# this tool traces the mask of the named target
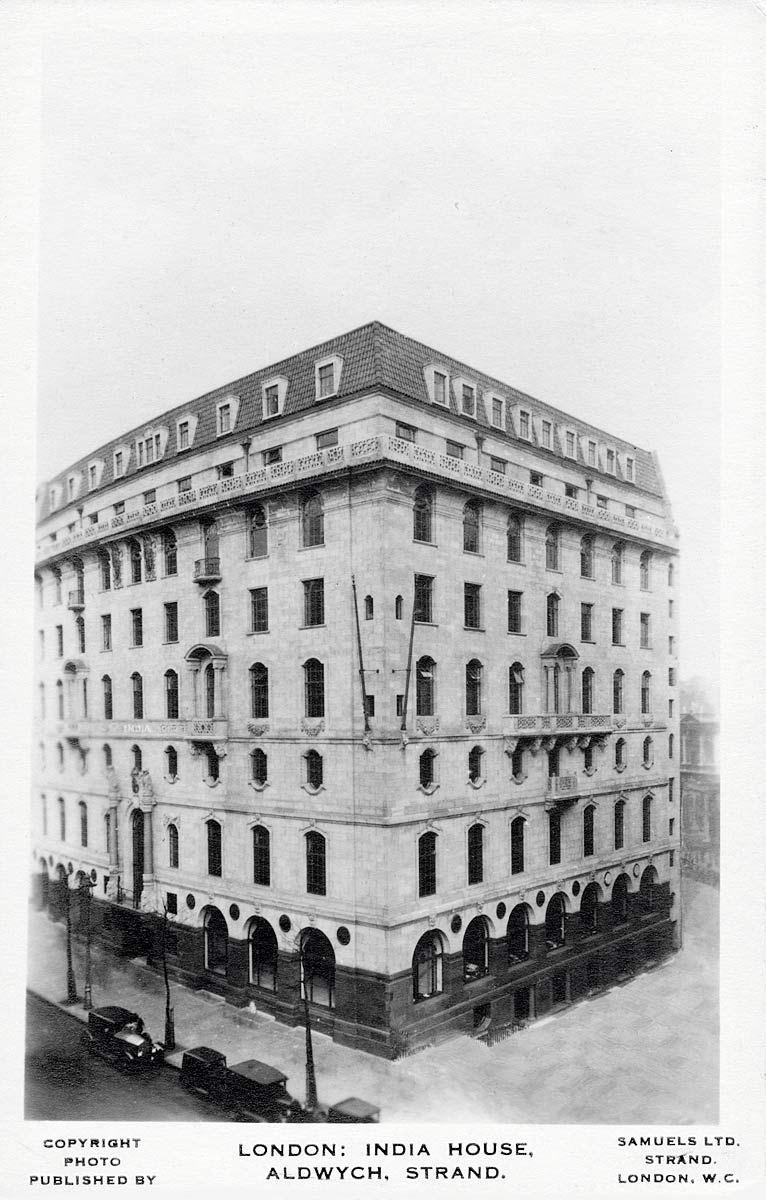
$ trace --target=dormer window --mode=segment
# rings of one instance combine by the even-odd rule
[[[470,381],[459,377],[454,380],[454,386],[455,392],[460,400],[460,411],[464,415],[474,418],[476,417],[476,386]]]
[[[565,453],[567,457],[574,458],[576,457],[576,436],[574,432],[568,429],[565,433]]]
[[[316,400],[322,400],[336,395],[339,389],[342,361],[338,356],[333,356],[315,364]]]
[[[94,490],[99,486],[103,469],[103,461],[96,461],[89,464],[88,469],[88,487],[90,491]]]
[[[76,474],[71,474],[67,480],[67,490],[68,500],[71,501],[76,498],[78,490],[79,478]]]
[[[216,407],[217,420],[216,424],[217,436],[223,436],[233,430],[236,424],[239,402],[236,397],[230,396],[219,402]]]
[[[166,438],[161,431],[147,431],[142,438],[136,441],[136,458],[138,467],[150,464],[160,459],[164,451],[164,445]]]
[[[432,403],[447,407],[449,402],[449,375],[445,369],[435,364],[425,366],[424,372],[429,398]]]
[[[117,478],[122,477],[125,473],[127,460],[127,456],[124,450],[120,449],[114,452],[113,460],[114,468],[114,477]]]
[[[625,461],[625,477],[627,482],[634,482],[635,472],[635,463],[633,458],[628,456]]]
[[[612,449],[607,449],[605,459],[607,472],[613,474],[615,473],[615,451]]]
[[[491,397],[491,417],[493,426],[500,428],[504,427],[503,400],[496,397]]]
[[[278,386],[272,385],[265,389],[265,416],[272,416],[277,415],[279,411],[279,405]]]
[[[185,420],[178,423],[178,446],[179,450],[188,448],[190,443],[190,424],[188,420]]]
[[[541,435],[542,446],[548,449],[552,449],[552,422],[546,420],[542,420]]]
[[[531,433],[531,420],[530,413],[525,410],[520,410],[519,415],[519,437],[530,441]]]
[[[589,466],[596,467],[597,444],[594,440],[589,440],[587,444],[587,461]]]
[[[231,428],[231,406],[228,402],[218,407],[218,430],[219,434],[229,432]]]
[[[59,501],[58,492],[58,488],[54,486],[49,489],[49,506],[51,510],[55,510],[58,506]]]
[[[283,377],[274,377],[265,381],[262,385],[262,411],[264,420],[279,416],[283,412],[288,383],[287,379]]]

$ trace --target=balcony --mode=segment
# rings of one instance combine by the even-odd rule
[[[220,558],[216,557],[206,558],[195,561],[194,568],[194,581],[201,584],[210,584],[220,581],[222,577],[221,571]]]
[[[78,612],[84,608],[85,602],[84,589],[77,589],[68,593],[68,598],[67,605],[70,610]]]
[[[566,714],[520,715],[507,718],[512,729],[516,732],[527,735],[590,731],[611,732],[613,725],[612,715],[606,714],[564,713]]]
[[[556,804],[572,802],[577,798],[579,791],[577,774],[566,774],[568,775],[548,776],[546,783],[546,797],[545,808],[548,810]]]

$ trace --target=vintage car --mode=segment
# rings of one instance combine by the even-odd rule
[[[82,1041],[91,1052],[126,1070],[139,1070],[162,1065],[164,1056],[163,1045],[154,1042],[144,1027],[143,1021],[139,1015],[119,1006],[107,1006],[90,1011],[88,1018],[88,1026]]]
[[[180,1080],[185,1087],[217,1100],[225,1100],[228,1086],[228,1072],[225,1054],[203,1045],[184,1052],[181,1069]]]
[[[365,1101],[355,1097],[350,1097],[330,1107],[326,1119],[328,1123],[379,1123],[380,1107],[374,1106]]]
[[[206,1096],[232,1111],[233,1118],[241,1121],[280,1122],[301,1119],[302,1109],[286,1089],[287,1076],[276,1069],[255,1059],[244,1061],[229,1068],[225,1055],[211,1047],[200,1046],[184,1052],[180,1080],[183,1085]]]

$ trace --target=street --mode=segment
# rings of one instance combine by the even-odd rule
[[[75,1018],[36,997],[27,995],[27,1033],[25,1087],[25,1118],[36,1120],[82,1120],[219,1121],[228,1119],[226,1114],[207,1101],[180,1086],[178,1071],[167,1068],[142,1074],[125,1074],[89,1053],[81,1044],[83,1024]]]

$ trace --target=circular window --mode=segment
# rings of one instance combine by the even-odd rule
[[[640,866],[637,862],[635,865],[634,863],[633,871],[634,877],[638,877],[640,873]]]
[[[604,876],[604,884],[608,886],[610,884],[611,880],[611,874],[608,870]]]
[[[280,928],[283,933],[288,933],[291,928],[291,922],[290,918],[286,914],[282,914],[279,919],[278,923]]]
[[[240,914],[240,910],[238,904],[231,904],[229,908],[229,915],[233,921],[238,921]]]
[[[192,910],[195,908],[196,902],[194,895],[190,893],[186,897],[186,904],[189,909]]]
[[[90,875],[91,882],[94,884],[97,882],[97,873],[95,869],[92,869]]]
[[[351,937],[350,932],[346,926],[340,926],[337,930],[336,934],[338,942],[342,945],[345,946],[349,944]]]
[[[545,902],[545,894],[541,889],[536,896],[536,903],[538,907],[542,907]]]
[[[455,914],[452,918],[450,926],[453,933],[458,933],[462,926],[462,919],[459,914]]]
[[[498,919],[502,919],[506,913],[506,906],[504,902],[500,902],[497,906],[496,911],[496,915]]]
[[[576,880],[572,885],[572,893],[575,897],[579,894],[580,890],[580,883]]]

